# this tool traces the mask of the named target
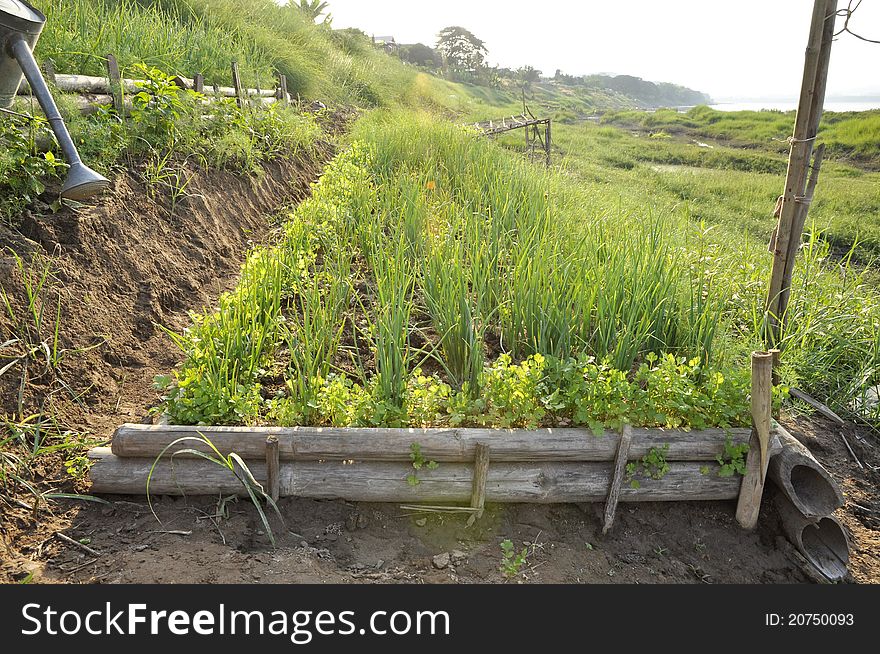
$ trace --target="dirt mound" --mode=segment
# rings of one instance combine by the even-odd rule
[[[267,234],[271,213],[304,197],[320,170],[322,156],[300,156],[294,160],[269,163],[259,175],[245,176],[223,171],[190,171],[192,177],[185,194],[173,207],[165,192],[146,186],[135,173],[122,174],[115,180],[112,191],[91,206],[52,213],[25,213],[17,230],[0,228],[0,284],[10,296],[17,315],[27,316],[27,294],[11,250],[30,263],[32,284],[47,263],[52,274],[42,294],[46,308],[40,337],[52,346],[56,304],[60,296],[59,350],[66,352],[54,373],[30,363],[21,407],[25,416],[47,404],[63,413],[66,425],[106,436],[120,419],[140,421],[144,416],[144,400],[155,396],[150,387],[153,375],[168,371],[180,358],[156,324],[179,330],[188,323],[188,311],[212,305],[222,291],[233,287],[247,248]],[[22,363],[0,376],[0,413],[18,413]],[[7,314],[0,318],[0,334],[16,336],[20,331]]]

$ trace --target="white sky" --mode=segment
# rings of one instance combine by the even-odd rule
[[[610,73],[634,75],[652,81],[674,82],[711,94],[714,98],[767,99],[797,98],[813,2],[809,0],[597,0],[541,2],[510,0],[328,0],[334,28],[357,27],[373,35],[393,35],[401,43],[422,42],[433,47],[438,30],[450,25],[462,25],[487,43],[490,63],[515,68],[529,64],[552,76],[558,67],[568,74]],[[880,44],[865,43],[845,33],[833,45],[827,95],[831,97],[851,94],[880,95]],[[868,38],[880,39],[880,0],[864,0],[849,26]]]

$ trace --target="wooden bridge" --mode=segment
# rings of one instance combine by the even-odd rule
[[[491,136],[518,129],[525,129],[526,150],[529,155],[533,155],[537,149],[543,151],[548,167],[550,163],[551,141],[551,118],[536,118],[527,108],[522,114],[498,119],[494,119],[478,122],[473,125],[480,133],[486,136]],[[540,126],[544,126],[543,131]]]

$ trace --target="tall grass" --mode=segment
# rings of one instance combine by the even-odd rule
[[[364,35],[351,32],[333,32],[327,27],[310,24],[301,12],[289,6],[280,6],[271,0],[121,0],[115,3],[102,0],[39,0],[35,3],[49,19],[36,51],[38,58],[53,58],[59,72],[103,75],[103,57],[108,53],[116,54],[124,70],[143,62],[170,73],[190,77],[200,71],[208,84],[231,85],[230,62],[239,61],[243,82],[250,86],[273,87],[277,71],[286,75],[290,93],[304,97],[373,106],[420,95],[415,85],[416,71],[375,49]]]

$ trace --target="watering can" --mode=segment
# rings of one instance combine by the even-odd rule
[[[82,161],[32,53],[47,18],[39,11],[23,0],[0,0],[0,109],[11,106],[24,76],[48,120],[69,167],[68,175],[62,187],[61,197],[73,200],[84,200],[106,189],[109,185],[109,180],[87,167]]]

